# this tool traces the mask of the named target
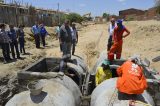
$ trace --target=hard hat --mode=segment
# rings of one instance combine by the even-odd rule
[[[115,22],[117,22],[117,24],[122,24],[123,20],[121,19],[119,19]]]

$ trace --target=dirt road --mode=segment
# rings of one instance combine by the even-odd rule
[[[158,56],[160,56],[160,22],[158,21],[144,21],[136,22],[138,21],[135,21],[131,22],[125,22],[126,27],[131,31],[131,35],[125,39],[124,38],[123,51],[123,55],[122,53],[123,58],[127,58],[134,54],[139,54],[143,57],[142,58],[146,57],[150,60]],[[75,54],[80,56],[84,58],[89,66],[91,68],[92,68],[96,61],[100,52],[104,50],[106,50],[107,44],[107,40],[108,36],[107,29],[108,24],[98,24],[96,25],[90,25],[81,29],[79,32],[79,41],[77,45]],[[5,76],[9,74],[14,75],[20,70],[32,63],[36,61],[40,58],[45,56],[48,57],[54,57],[56,56],[61,57],[61,53],[59,49],[59,44],[57,40],[52,38],[53,37],[48,37],[47,40],[48,47],[44,49],[35,49],[34,43],[30,41],[29,40],[26,44],[26,48],[28,53],[28,55],[23,55],[21,56],[25,59],[23,60],[18,60],[18,61],[7,64],[0,63],[0,75],[1,77]],[[151,65],[152,67],[158,69],[156,70],[160,70],[160,61],[156,62],[152,62]],[[53,33],[53,32],[50,27],[49,32],[49,33]]]

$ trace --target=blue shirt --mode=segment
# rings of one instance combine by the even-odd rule
[[[46,29],[44,28],[46,27],[41,27],[40,30],[40,34],[42,35],[46,35],[47,33]]]
[[[17,35],[15,30],[14,29],[10,29],[10,31],[8,33],[9,36],[12,41],[16,41],[17,39]]]
[[[33,33],[34,35],[39,34],[40,34],[40,28],[36,25],[35,24],[32,28]]]

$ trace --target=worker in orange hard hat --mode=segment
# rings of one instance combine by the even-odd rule
[[[121,92],[127,94],[142,94],[147,87],[147,84],[146,79],[143,73],[143,68],[141,67],[141,63],[139,57],[135,56],[133,57],[127,61],[121,66],[117,69],[117,73],[119,77],[118,76],[117,85],[117,89]]]
[[[118,20],[117,23],[117,27],[114,28],[113,36],[112,41],[113,39],[114,43],[111,48],[109,52],[108,53],[108,59],[110,60],[114,60],[114,52],[116,55],[116,59],[120,59],[121,58],[122,46],[123,42],[123,38],[127,37],[130,33],[127,28],[123,25],[122,24],[123,21],[122,20]],[[126,32],[126,33],[124,36],[123,33]]]

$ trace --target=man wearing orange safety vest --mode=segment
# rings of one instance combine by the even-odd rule
[[[108,53],[108,59],[110,60],[114,60],[114,54],[116,54],[116,59],[120,59],[121,58],[122,46],[123,42],[123,38],[127,37],[130,33],[127,28],[123,25],[122,24],[122,20],[119,19],[117,22],[117,27],[114,28],[113,37],[112,39],[114,43],[111,48],[109,52]],[[128,33],[125,35],[123,35],[124,32]]]
[[[147,84],[145,76],[143,74],[143,69],[140,65],[141,63],[139,58],[135,56],[136,57],[133,57],[129,60],[127,61],[121,66],[117,69],[117,73],[119,77],[118,76],[117,84],[117,88],[121,93],[130,94],[128,95],[137,94],[142,94],[147,87]]]

